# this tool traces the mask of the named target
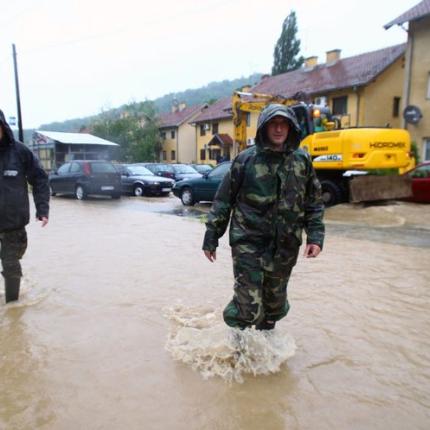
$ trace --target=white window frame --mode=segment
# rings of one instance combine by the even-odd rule
[[[424,138],[423,141],[423,161],[430,161],[430,138]],[[426,159],[426,155],[427,153],[428,157]]]

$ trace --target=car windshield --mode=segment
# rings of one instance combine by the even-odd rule
[[[194,174],[198,173],[190,166],[188,165],[176,165],[175,164],[174,169],[176,173],[185,174],[189,173]]]
[[[154,175],[150,170],[143,166],[127,166],[128,171],[133,175],[147,175],[154,176]]]
[[[91,163],[91,169],[93,173],[117,173],[117,171],[114,166],[110,163],[104,162],[98,162],[96,163]]]
[[[212,169],[212,167],[208,165],[197,165],[193,166],[197,172],[202,173],[210,172]]]

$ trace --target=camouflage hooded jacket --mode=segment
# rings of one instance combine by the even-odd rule
[[[203,245],[203,250],[214,251],[218,245],[218,240],[225,232],[232,212],[229,238],[231,246],[246,245],[244,249],[254,252],[269,253],[273,258],[280,250],[283,254],[287,248],[296,253],[302,241],[302,230],[306,229],[307,243],[317,244],[322,248],[324,236],[323,212],[324,208],[321,196],[321,188],[308,154],[299,148],[300,138],[300,130],[293,111],[283,105],[271,104],[261,112],[257,126],[256,144],[240,153],[234,160],[230,170],[224,178],[216,194],[206,225],[206,232]],[[290,126],[284,152],[274,152],[264,144],[265,126],[270,119],[280,114],[288,119]]]

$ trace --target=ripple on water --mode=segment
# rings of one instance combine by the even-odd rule
[[[296,347],[294,339],[276,329],[270,332],[258,331],[252,328],[241,331],[227,327],[222,320],[220,312],[209,308],[187,308],[182,305],[165,309],[165,315],[171,321],[171,326],[166,347],[174,359],[183,362],[201,374],[203,378],[218,377],[230,382],[243,382],[245,375],[264,375],[280,371],[282,364],[295,354]]]

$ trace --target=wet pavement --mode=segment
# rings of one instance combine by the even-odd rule
[[[251,365],[267,364],[268,375],[243,374],[242,382],[229,382],[222,375],[234,355],[229,355],[224,339],[227,332],[221,320],[222,309],[231,297],[233,280],[230,253],[226,237],[221,240],[216,264],[207,263],[200,249],[204,230],[202,218],[209,208],[208,203],[186,209],[174,196],[166,198],[93,199],[81,202],[61,197],[53,198],[50,224],[44,229],[32,221],[28,229],[30,246],[23,260],[24,278],[20,303],[0,307],[0,429],[12,429],[163,429],[382,429],[427,429],[430,422],[430,343],[428,339],[430,291],[430,205],[395,203],[382,206],[340,205],[327,210],[327,240],[322,255],[314,260],[300,258],[289,283],[290,314],[278,325],[271,347],[277,342],[285,360],[282,364],[275,353]],[[254,354],[267,353],[255,347]]]

